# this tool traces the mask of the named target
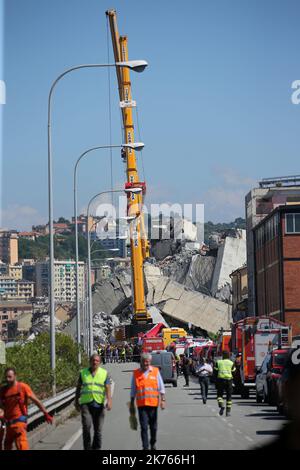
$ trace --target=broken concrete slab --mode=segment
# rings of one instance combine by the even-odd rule
[[[216,258],[213,256],[204,256],[197,254],[192,256],[189,268],[184,284],[188,287],[192,289],[206,294],[210,293],[211,289],[211,284],[214,270],[216,262]]]
[[[168,299],[163,297],[166,286],[168,284],[169,280],[168,278],[161,276],[160,280],[159,281],[156,285],[154,291],[153,299],[153,303],[156,304],[162,301]]]
[[[201,293],[191,290],[180,284],[167,278],[162,277],[161,281],[157,284],[154,295],[155,300],[163,315],[165,314],[181,322],[188,324],[189,322],[207,332],[216,333],[222,328],[229,328],[231,315],[231,307],[225,303]],[[168,292],[170,295],[168,298]]]
[[[235,270],[246,263],[246,230],[237,229],[235,237],[231,236],[227,236],[219,247],[218,250],[217,258],[212,281],[212,294],[216,297],[217,292],[223,288],[226,284],[231,285],[230,274]]]
[[[169,325],[161,314],[160,310],[155,306],[151,306],[148,310],[151,316],[153,323],[153,324],[164,323],[165,325],[165,327],[169,327]]]
[[[104,312],[108,314],[120,314],[124,308],[125,308],[131,303],[131,278],[125,273],[116,275],[114,278],[100,281],[95,284],[93,291],[93,312]]]

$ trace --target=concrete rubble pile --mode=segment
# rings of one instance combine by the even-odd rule
[[[161,269],[164,276],[168,277],[173,280],[190,288],[190,289],[210,295],[212,278],[216,261],[216,256],[201,255],[194,252],[182,251],[181,253],[167,258],[159,263]]]
[[[207,332],[216,333],[222,327],[228,329],[231,315],[231,287],[230,273],[245,263],[246,259],[246,246],[245,231],[237,229],[223,235],[217,234],[211,236],[207,250],[189,251],[182,244],[178,252],[158,260],[152,259],[152,263],[146,261],[144,268],[147,290],[146,289],[148,307],[153,306],[157,307],[166,321],[176,320],[185,324],[189,322]],[[105,325],[101,316],[106,314],[122,316],[121,322],[127,322],[130,316],[131,294],[131,282],[130,273],[120,270],[113,277],[96,283],[93,290],[93,310],[100,318],[96,316],[99,330],[97,334],[99,338],[106,336]]]
[[[190,323],[204,331],[212,333],[217,333],[221,327],[228,328],[230,323],[231,307],[227,304],[211,297],[191,289],[167,277],[162,275],[158,267],[145,263],[145,271],[148,287],[147,301],[149,305],[156,305],[165,319],[176,320],[185,324]]]
[[[93,291],[93,312],[103,312],[115,315],[120,314],[131,304],[131,276],[125,271],[119,271],[114,277],[97,282],[94,286]]]
[[[122,320],[119,316],[107,314],[103,312],[98,313],[94,314],[93,321],[93,329],[94,339],[95,343],[102,344],[111,339],[111,335],[114,329],[122,324]]]
[[[245,230],[236,229],[228,231],[222,235],[216,233],[210,236],[208,250],[202,254],[194,251],[191,252],[183,248],[180,252],[172,256],[169,256],[157,262],[162,271],[163,275],[189,288],[205,294],[210,295],[224,302],[231,303],[231,283],[230,274],[246,262],[246,237]]]
[[[151,255],[157,260],[162,260],[168,256],[172,256],[177,253],[180,253],[183,247],[188,246],[189,243],[193,244],[197,239],[197,227],[187,219],[168,217],[163,216],[159,221],[152,220],[151,235]]]

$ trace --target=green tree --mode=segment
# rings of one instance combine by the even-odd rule
[[[50,364],[50,338],[48,333],[44,333],[36,337],[34,341],[21,344],[15,346],[7,349],[7,366],[0,365],[0,376],[2,381],[4,369],[9,366],[16,368],[19,380],[29,384],[37,395],[41,398],[45,398],[51,394],[53,379]],[[70,387],[74,387],[76,383],[80,368],[78,364],[78,352],[77,345],[70,336],[60,333],[56,333],[56,382],[57,390],[60,391]],[[82,355],[83,367],[87,367],[88,361],[87,356],[83,353]]]
[[[20,238],[19,243],[19,258],[22,259],[31,258],[37,260],[42,260],[49,256],[49,236],[41,236],[35,240],[31,240]],[[54,240],[55,257],[60,260],[67,259],[75,259],[75,237],[72,233],[67,235],[55,235]],[[87,241],[85,237],[79,234],[79,257],[81,261],[85,261],[87,257]]]

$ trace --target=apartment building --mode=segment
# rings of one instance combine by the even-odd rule
[[[0,233],[0,260],[4,263],[14,265],[18,263],[18,233],[15,231],[5,231],[1,230]]]
[[[15,299],[24,300],[28,300],[34,297],[34,282],[23,280],[16,279],[12,277],[6,276],[0,276],[0,298],[8,300],[17,300]]]
[[[54,293],[56,301],[65,302],[76,302],[76,265],[75,261],[64,260],[60,261],[56,260],[54,264]],[[49,279],[50,267],[49,260],[42,262],[38,262],[36,265],[36,295],[39,297],[48,297],[49,289]],[[85,265],[83,262],[79,262],[79,296],[80,300],[84,300],[85,270]]]
[[[9,265],[8,268],[8,273],[7,271],[8,276],[13,278],[17,280],[22,280],[22,265]]]

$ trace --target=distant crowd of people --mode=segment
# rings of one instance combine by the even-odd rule
[[[102,364],[108,363],[135,362],[139,362],[141,353],[141,347],[136,344],[126,343],[120,344],[106,343],[108,344],[98,346],[97,351],[101,358]]]

